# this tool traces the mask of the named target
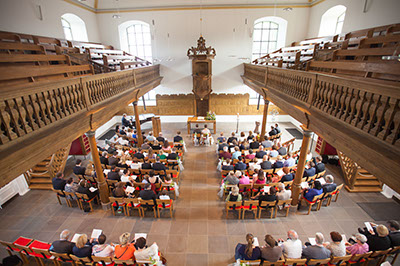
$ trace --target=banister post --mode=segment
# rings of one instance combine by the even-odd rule
[[[269,103],[270,101],[266,99],[263,101],[265,101],[264,104],[263,117],[261,130],[260,141],[261,143],[264,139],[264,137],[266,133],[266,128],[268,112]]]
[[[137,101],[135,101],[132,103],[134,107],[135,119],[135,124],[137,132],[137,136],[138,146],[139,148],[143,143],[143,138],[141,128],[139,114],[137,105]]]
[[[95,168],[97,181],[98,183],[99,194],[103,209],[106,210],[110,208],[109,203],[110,203],[109,196],[108,186],[106,182],[105,178],[103,174],[103,171],[100,160],[95,137],[95,131],[90,131],[86,132],[86,134],[87,138],[88,137],[91,150],[92,157]]]
[[[297,164],[297,168],[295,177],[293,181],[292,188],[292,206],[296,206],[297,205],[299,201],[299,197],[301,190],[301,186],[300,186],[304,171],[305,167],[307,154],[309,149],[312,133],[312,131],[310,131],[303,125],[301,126],[304,132],[303,137],[302,144],[300,152],[299,159]]]

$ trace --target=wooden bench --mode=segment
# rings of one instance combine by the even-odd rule
[[[16,42],[17,43],[7,42],[0,42],[0,53],[3,54],[45,54],[46,52],[44,47],[42,46],[33,44]]]

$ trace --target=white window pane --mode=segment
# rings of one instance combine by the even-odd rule
[[[270,33],[269,41],[276,41],[278,36],[278,30],[271,30]]]
[[[150,27],[145,25],[142,25],[142,32],[146,33],[150,33]]]
[[[144,48],[144,52],[146,56],[150,56],[152,52],[151,50],[151,46],[145,46]]]
[[[268,53],[268,43],[267,42],[263,42],[262,44],[261,42],[261,52],[264,53]]]
[[[270,42],[269,48],[270,46],[269,51],[270,52],[272,52],[277,50],[277,43],[276,42],[272,42],[271,44]]]
[[[128,37],[128,41],[129,45],[135,45],[136,44],[135,35],[133,34],[129,34]]]
[[[261,29],[263,24],[262,22],[255,24],[254,29]]]
[[[261,43],[259,42],[254,42],[253,45],[253,51],[252,49],[253,53],[260,53],[261,51],[260,52]]]
[[[269,31],[265,30],[262,35],[262,40],[263,42],[268,41],[269,41]]]
[[[278,24],[273,22],[271,22],[270,27],[270,29],[278,29]]]
[[[139,45],[143,45],[143,37],[141,33],[137,34],[136,35],[136,44]]]
[[[142,57],[144,56],[144,47],[142,46],[137,46],[137,56]]]

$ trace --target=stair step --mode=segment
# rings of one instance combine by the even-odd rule
[[[347,185],[345,187],[347,191],[352,193],[355,192],[353,193],[362,192],[380,192],[383,190],[379,187],[354,187],[354,189],[350,189]]]
[[[354,184],[354,186],[379,186],[380,188],[381,183],[379,181],[369,180],[361,181],[363,180],[357,180]]]
[[[51,190],[52,188],[52,184],[32,184],[28,187],[31,189],[44,190]]]
[[[369,176],[357,175],[356,178],[356,180],[379,180],[374,176]]]
[[[49,169],[45,166],[39,166],[37,165],[31,169],[35,172],[44,172],[48,170]]]
[[[52,182],[53,181],[49,178],[40,178],[34,177],[36,178],[31,178],[30,183],[33,184],[51,184]]]
[[[50,178],[50,174],[48,173],[30,173],[31,177],[34,178]]]

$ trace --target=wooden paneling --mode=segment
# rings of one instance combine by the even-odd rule
[[[210,110],[216,112],[217,115],[235,115],[238,113],[241,115],[262,115],[263,108],[261,105],[259,110],[257,110],[257,105],[249,105],[249,94],[210,94]],[[143,106],[139,106],[139,113],[153,113],[156,115],[194,115],[194,95],[190,94],[186,95],[182,94],[177,94],[173,95],[156,95],[156,106],[146,106],[146,110],[145,112]],[[271,104],[270,103],[268,111],[270,115],[272,112],[276,112],[282,115],[287,115],[284,111],[275,105]],[[119,114],[127,113],[129,115],[134,115],[132,106],[126,106]]]

